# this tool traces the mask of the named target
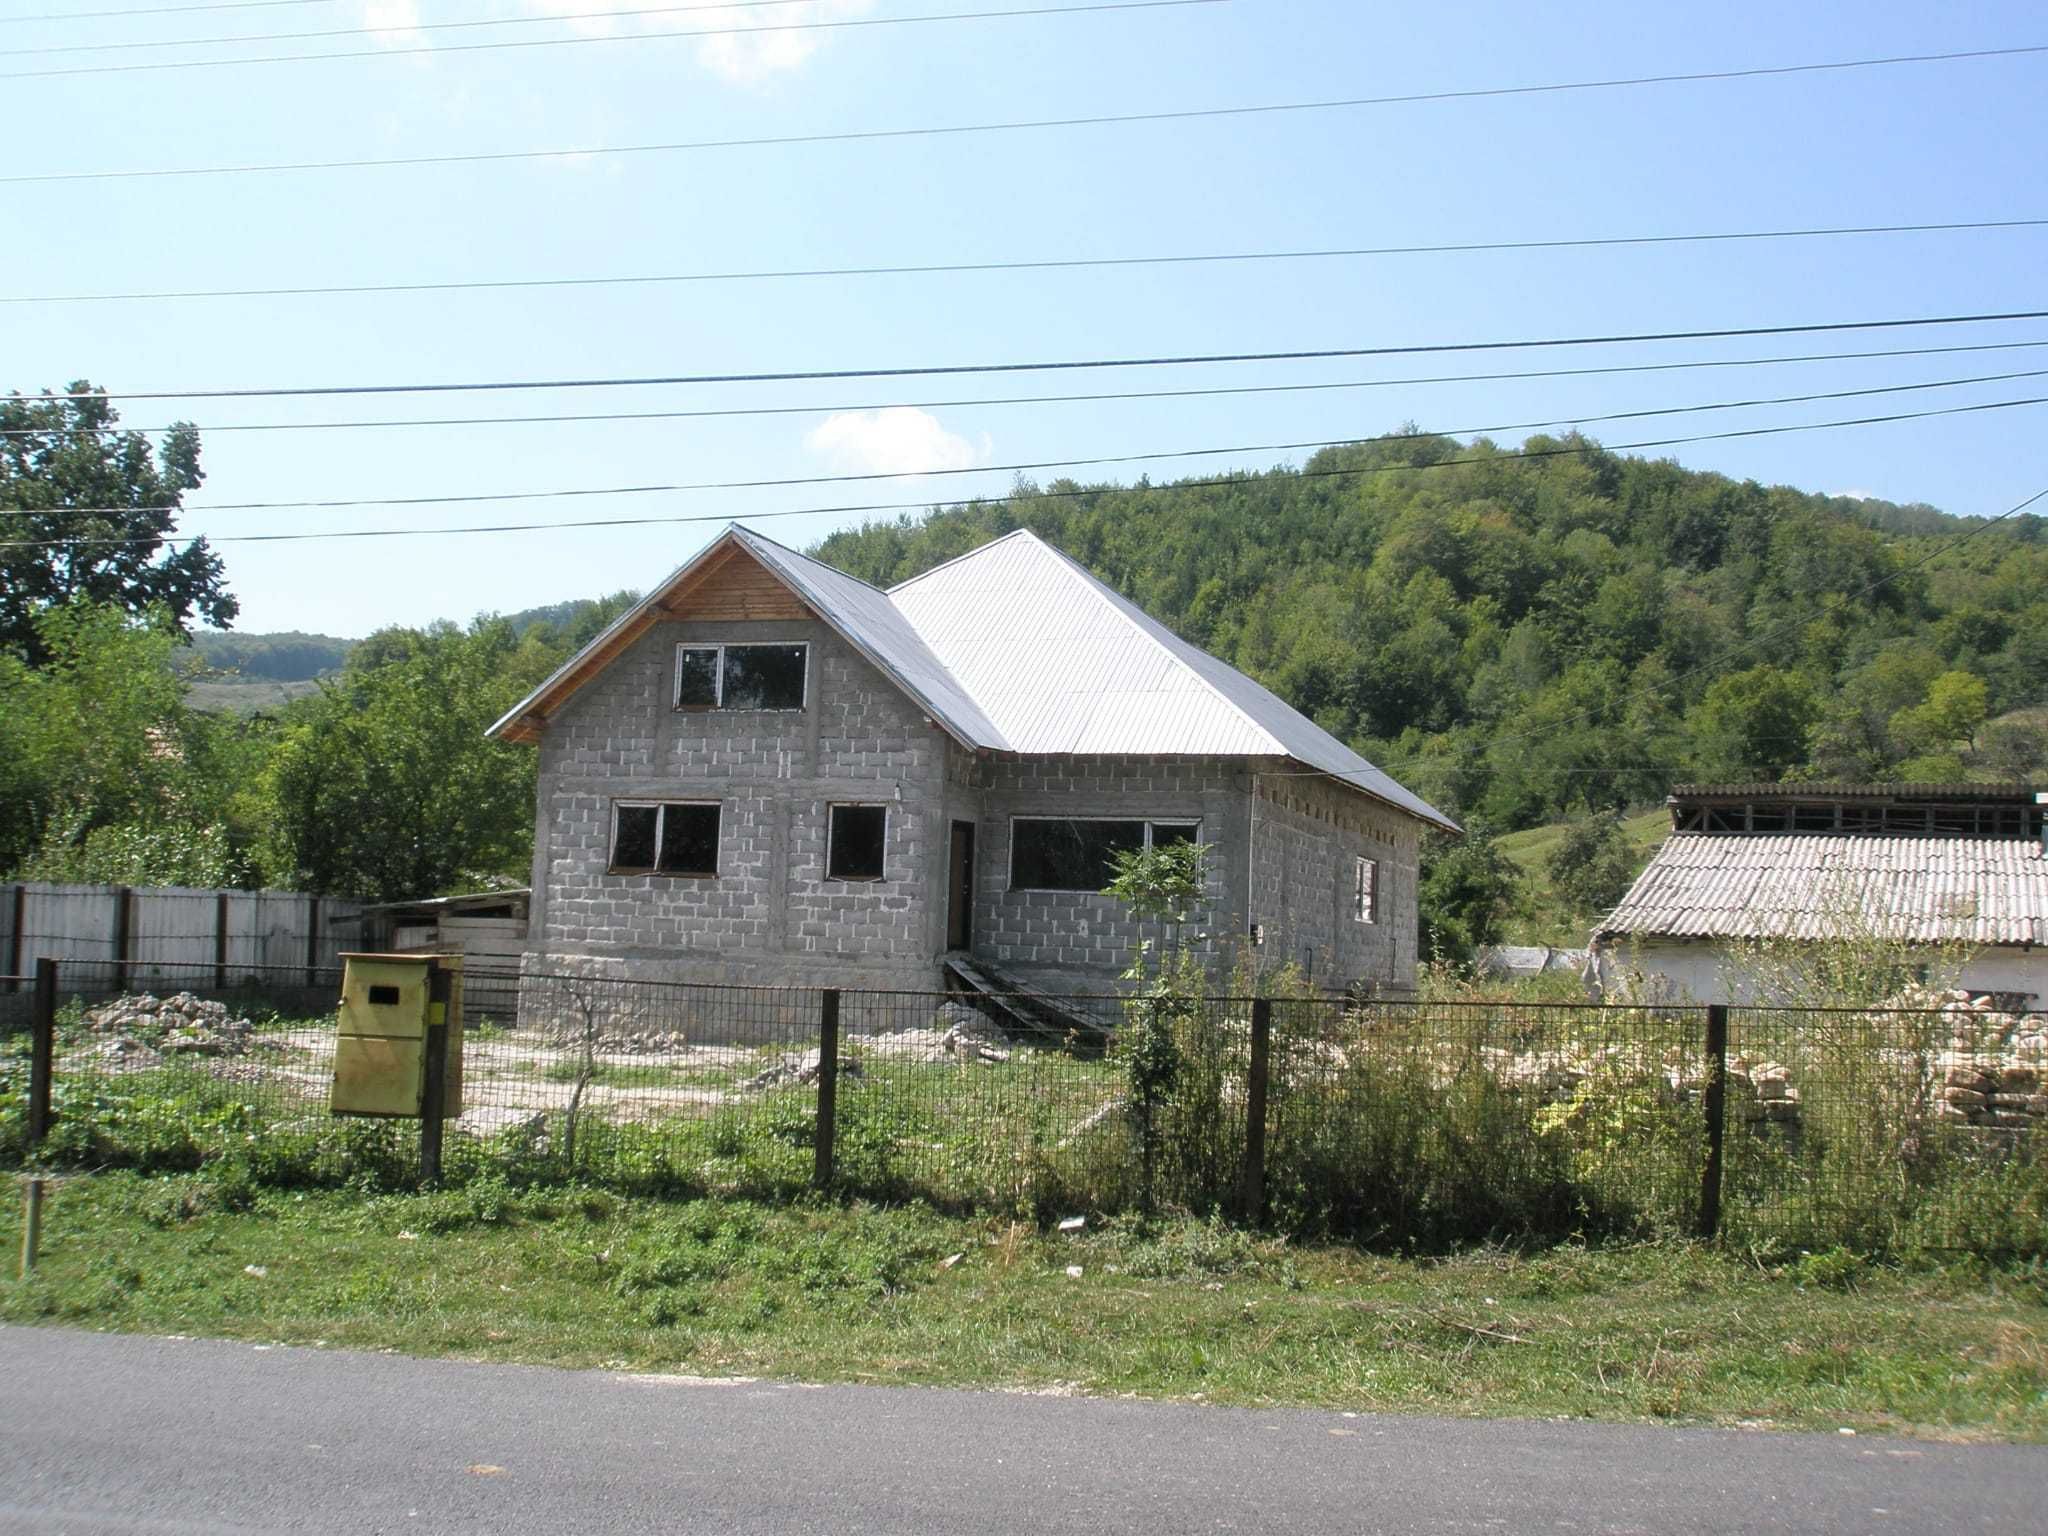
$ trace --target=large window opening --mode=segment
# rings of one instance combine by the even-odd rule
[[[1011,889],[1098,892],[1114,878],[1114,858],[1121,853],[1199,841],[1199,822],[1066,818],[1015,818],[1012,823]]]
[[[616,874],[658,874],[708,877],[717,875],[721,807],[717,803],[665,802],[657,803],[619,803],[614,806],[609,872]]]
[[[834,805],[830,808],[827,861],[827,879],[873,881],[884,878],[887,814],[886,807],[878,805]]]
[[[1377,861],[1361,857],[1355,860],[1353,888],[1353,918],[1357,923],[1371,924],[1376,922],[1377,875]]]
[[[677,646],[674,705],[675,710],[801,710],[805,705],[808,646],[802,643],[705,646]]]

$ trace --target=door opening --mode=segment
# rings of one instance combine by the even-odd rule
[[[947,945],[950,950],[967,951],[972,947],[972,917],[975,882],[974,853],[975,823],[955,820],[951,825],[949,857],[949,887]]]

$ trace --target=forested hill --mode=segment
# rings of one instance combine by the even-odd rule
[[[1502,830],[1661,797],[1675,780],[1800,777],[2023,778],[2040,768],[2048,740],[2029,718],[1996,719],[2048,701],[2048,522],[2030,515],[1990,528],[1922,506],[1800,492],[1605,452],[1584,438],[1532,438],[1519,450],[1399,436],[1323,451],[1304,464],[1217,484],[1082,487],[1069,480],[830,536],[813,553],[876,584],[894,583],[1019,526],[1037,531],[1187,638],[1243,669],[1444,807]]]

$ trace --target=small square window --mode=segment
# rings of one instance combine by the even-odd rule
[[[887,815],[886,806],[834,805],[830,809],[827,867],[827,878],[837,880],[880,880],[884,875]]]
[[[666,874],[715,876],[717,872],[720,823],[720,807],[715,804],[669,804],[662,807],[660,854],[657,872]]]
[[[797,710],[804,707],[807,646],[800,644],[734,645],[725,647],[720,699],[722,708],[733,710]]]
[[[678,647],[674,706],[677,710],[717,708],[718,700],[719,664],[720,653],[718,647]]]
[[[699,803],[620,804],[615,806],[611,856],[608,867],[609,873],[716,876],[720,823],[720,805]]]
[[[658,838],[660,807],[655,805],[622,805],[616,808],[610,869],[615,872],[650,872],[654,869]]]
[[[1368,924],[1376,923],[1377,862],[1367,858],[1357,858],[1355,862],[1353,902],[1353,917],[1356,922]]]

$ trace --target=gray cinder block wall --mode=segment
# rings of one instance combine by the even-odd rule
[[[934,990],[947,938],[951,823],[966,820],[977,829],[972,953],[1050,991],[1105,991],[1129,962],[1140,931],[1115,901],[1095,893],[1011,890],[1011,818],[1035,815],[1198,821],[1209,856],[1210,899],[1191,919],[1201,955],[1221,979],[1254,923],[1265,929],[1258,964],[1304,963],[1326,991],[1358,983],[1399,991],[1414,984],[1417,824],[1410,818],[1274,760],[978,755],[959,746],[831,629],[810,621],[658,624],[581,690],[547,728],[541,742],[528,969],[721,984]],[[678,643],[804,640],[811,648],[806,704],[802,711],[677,713],[670,707]],[[718,878],[608,873],[613,806],[617,800],[715,800],[722,809]],[[889,810],[884,879],[857,883],[824,878],[829,807],[836,803],[882,804]],[[1354,857],[1378,860],[1379,922],[1359,925],[1350,918]]]
[[[617,975],[758,985],[930,988],[937,979],[929,920],[935,827],[940,817],[946,738],[874,668],[828,629],[814,622],[658,624],[578,694],[549,726],[541,742],[529,969],[584,961]],[[685,642],[803,640],[811,646],[806,706],[800,711],[678,713],[672,709],[674,648]],[[722,806],[717,878],[608,873],[613,804],[620,800],[706,800]],[[824,877],[829,806],[836,803],[882,804],[888,809],[884,879],[830,882]]]

